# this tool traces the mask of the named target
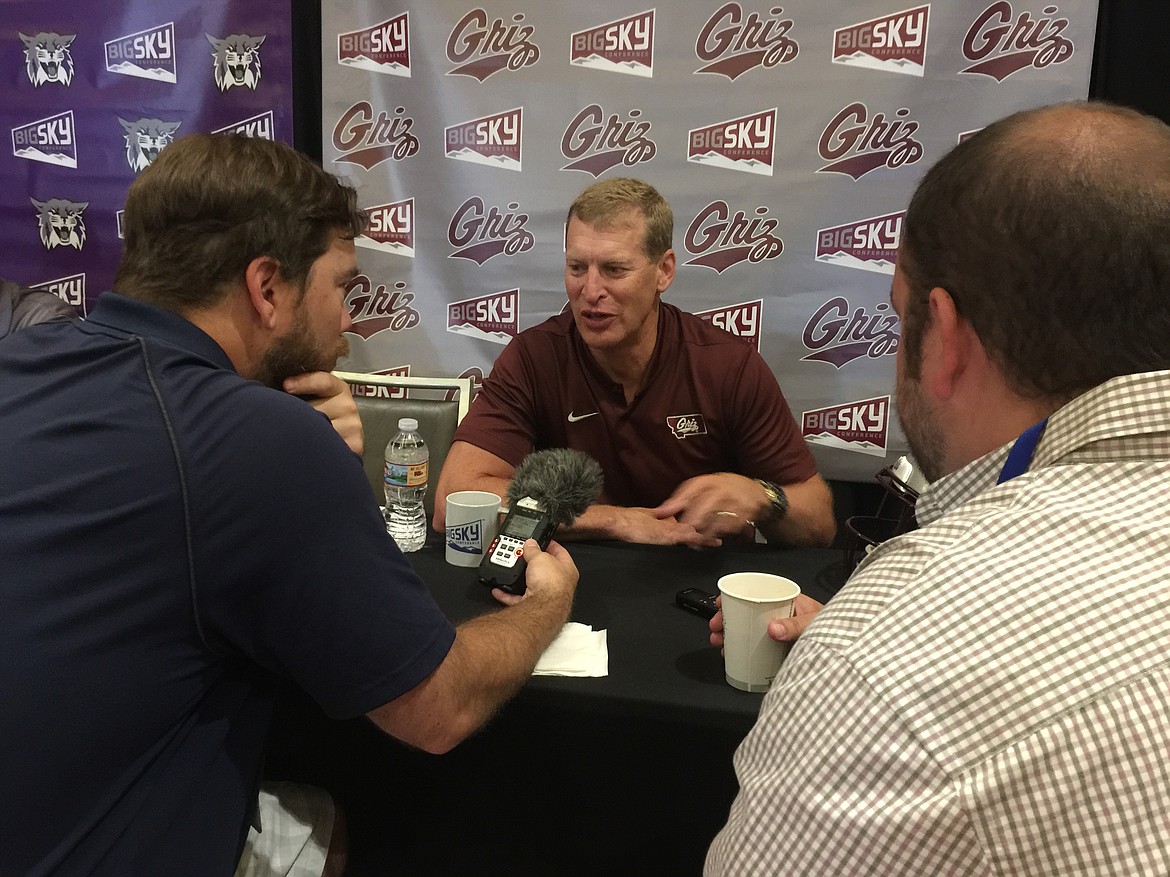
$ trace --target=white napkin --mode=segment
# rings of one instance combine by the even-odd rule
[[[533,672],[533,676],[555,676],[600,677],[608,675],[608,659],[607,630],[594,631],[589,625],[569,622],[541,656]]]

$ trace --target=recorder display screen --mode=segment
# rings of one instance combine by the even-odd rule
[[[529,512],[521,508],[514,508],[507,517],[502,534],[523,540],[531,537],[542,516],[538,513]]]

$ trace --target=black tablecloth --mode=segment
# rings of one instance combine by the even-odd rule
[[[332,790],[348,813],[352,836],[351,875],[418,874],[699,874],[707,845],[724,821],[736,790],[731,755],[754,721],[762,696],[734,690],[724,682],[721,655],[707,643],[706,621],[673,605],[675,591],[690,586],[715,592],[718,576],[741,569],[773,572],[793,578],[811,596],[825,601],[844,579],[841,551],[787,550],[747,544],[702,553],[683,548],[597,543],[566,545],[582,572],[571,619],[608,631],[609,676],[601,678],[537,677],[482,731],[443,757],[408,750],[364,721],[330,722],[312,705],[294,696],[277,715],[270,749],[269,775],[315,782]],[[457,622],[498,606],[472,570],[447,565],[437,540],[410,558],[448,616]]]

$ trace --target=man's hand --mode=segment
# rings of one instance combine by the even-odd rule
[[[496,588],[492,589],[493,597],[505,605],[514,605],[528,598],[541,599],[567,599],[570,603],[580,574],[568,552],[555,541],[551,541],[543,552],[535,540],[527,539],[523,545],[524,556],[527,566],[525,576],[526,590],[523,595],[513,595]]]
[[[719,538],[701,533],[689,524],[683,523],[671,518],[660,518],[655,510],[644,508],[632,508],[597,504],[590,507],[577,519],[572,527],[559,533],[558,538],[569,540],[613,539],[632,543],[654,545],[685,545],[692,548],[713,548],[722,545]]]
[[[767,508],[767,499],[760,485],[752,479],[732,473],[724,472],[693,477],[681,483],[668,499],[651,512],[661,519],[673,518],[707,537],[721,540],[727,538],[754,539],[754,522]]]
[[[772,639],[782,642],[793,642],[800,636],[824,606],[809,596],[801,594],[796,597],[794,605],[794,615],[790,617],[771,621],[768,627],[768,634]],[[718,611],[709,621],[710,641],[713,646],[723,648],[723,625],[722,612]],[[716,599],[717,604],[721,606],[721,596]]]
[[[283,384],[284,390],[291,394],[303,397],[307,402],[327,416],[335,429],[354,453],[361,456],[364,449],[364,433],[359,413],[348,384],[329,372],[320,371],[300,374],[286,379]]]

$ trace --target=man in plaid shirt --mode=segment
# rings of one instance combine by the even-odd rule
[[[921,529],[881,544],[806,630],[764,700],[758,721],[734,757],[741,790],[707,857],[706,874],[879,875],[1166,875],[1170,871],[1170,519],[1165,509],[1170,479],[1170,127],[1136,112],[1103,104],[1077,103],[1025,111],[995,123],[953,149],[924,177],[908,209],[891,298],[904,327],[896,364],[898,413],[912,451],[931,484],[916,506]]]

